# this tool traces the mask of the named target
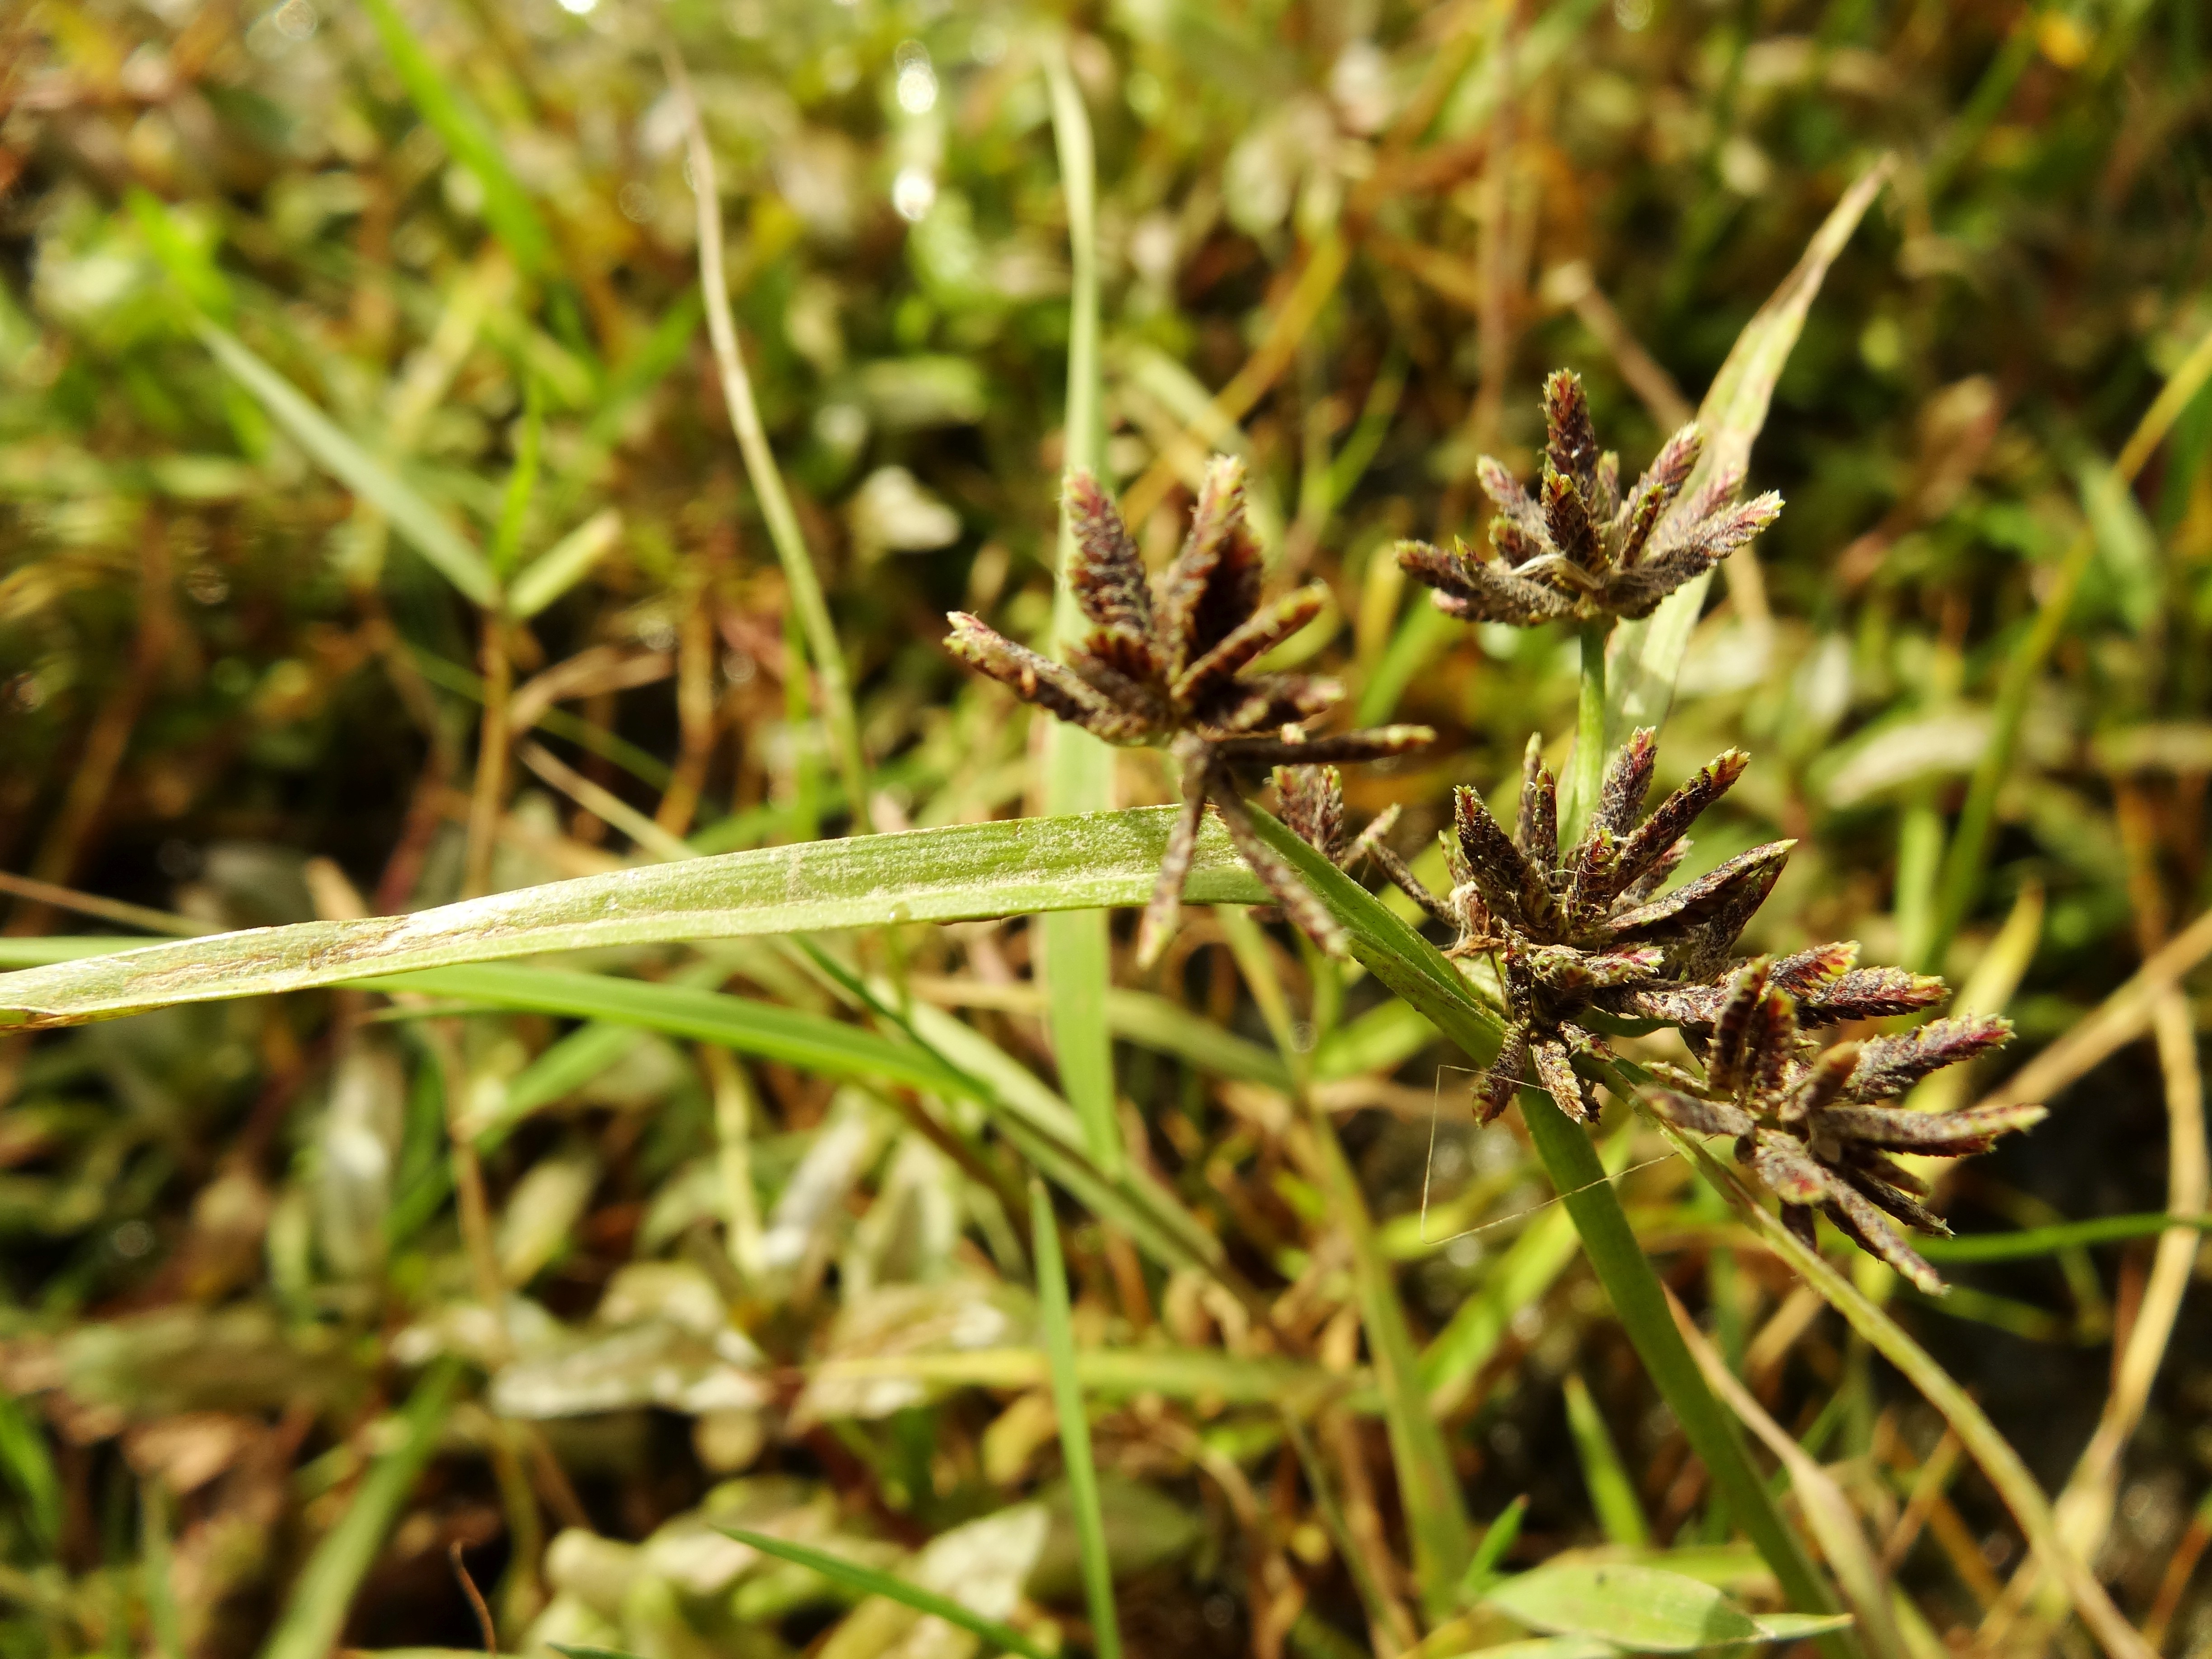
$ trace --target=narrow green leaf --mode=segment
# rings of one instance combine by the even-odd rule
[[[1299,1417],[1309,1417],[1331,1401],[1353,1402],[1370,1380],[1363,1373],[1333,1373],[1307,1363],[1273,1358],[1239,1358],[1213,1348],[1136,1347],[1077,1350],[1073,1363],[1076,1379],[1085,1392],[1120,1400],[1152,1394],[1176,1400],[1211,1400],[1231,1405],[1277,1406]],[[823,1361],[810,1370],[810,1377],[844,1382],[881,1378],[915,1381],[936,1387],[969,1387],[1009,1391],[1043,1388],[1052,1378],[1048,1356],[1040,1349],[1008,1347],[913,1354],[857,1356]]]
[[[865,1595],[880,1595],[951,1624],[976,1636],[994,1650],[1018,1654],[1024,1659],[1055,1659],[1053,1652],[1009,1626],[976,1614],[957,1601],[878,1570],[861,1566],[811,1547],[737,1528],[722,1527],[716,1529],[766,1555],[805,1567],[848,1589]]]
[[[1055,1214],[1043,1181],[1032,1175],[1030,1183],[1033,1248],[1036,1259],[1040,1310],[1082,1577],[1097,1659],[1119,1659],[1121,1645],[1110,1561],[1075,1347],[1068,1291]]]
[[[1859,177],[1829,214],[1796,265],[1744,329],[1708,390],[1698,413],[1706,441],[1699,464],[1683,493],[1686,500],[1723,466],[1743,466],[1766,417],[1771,394],[1830,267],[1894,168],[1894,158],[1884,157]],[[1606,750],[1616,749],[1635,726],[1663,726],[1682,661],[1712,579],[1710,571],[1676,590],[1646,620],[1625,622],[1614,632],[1609,658]]]
[[[588,575],[594,566],[619,542],[623,524],[619,510],[610,507],[587,519],[525,567],[514,580],[507,599],[507,613],[517,620],[526,620],[546,608]]]
[[[533,276],[545,276],[556,266],[553,240],[487,125],[437,68],[392,0],[363,0],[365,9],[412,103],[445,144],[453,158],[473,174],[484,191],[484,217],[521,270]]]
[[[1499,1571],[1508,1553],[1518,1537],[1528,1506],[1529,1498],[1525,1493],[1517,1498],[1485,1529],[1462,1580],[1465,1589],[1478,1595]]]
[[[60,1538],[62,1498],[58,1479],[40,1429],[15,1395],[0,1390],[0,1468],[21,1498],[32,1535],[45,1548],[52,1551]]]
[[[402,1438],[378,1456],[354,1493],[345,1512],[317,1545],[293,1585],[291,1594],[260,1659],[325,1659],[343,1626],[354,1595],[407,1501],[416,1479],[434,1452],[461,1376],[458,1362],[441,1359],[422,1374],[401,1414]]]
[[[2212,1217],[2170,1215],[2149,1212],[2094,1218],[2014,1231],[1916,1238],[1914,1247],[1932,1261],[1967,1262],[2014,1260],[2054,1254],[2087,1245],[2118,1242],[2154,1236],[2174,1228],[2191,1227],[2212,1231]]]
[[[1092,1158],[1107,1173],[1117,1171],[1126,1158],[1117,1115],[1111,1044],[1103,1002],[1111,975],[1108,919],[1101,913],[1071,910],[1046,917],[1041,927],[1042,976],[1050,1000],[1048,1021],[1063,1088],[1081,1120]],[[1095,161],[1088,113],[1060,40],[1052,38],[1042,51],[1055,146],[1067,210],[1072,272],[1064,455],[1068,467],[1099,471],[1103,443],[1100,382]],[[1055,814],[1096,811],[1112,805],[1113,754],[1109,745],[1073,725],[1054,721],[1045,740],[1046,810]],[[1054,632],[1061,648],[1080,639],[1086,627],[1068,580],[1075,550],[1072,520],[1063,502],[1059,526]]]
[[[609,945],[652,943],[971,919],[1145,902],[1157,872],[1175,809],[1156,808],[1082,817],[968,825],[761,849],[550,884],[408,915],[221,933],[0,976],[0,1025],[64,1025],[178,1003],[283,993],[397,973]],[[1265,896],[1215,823],[1200,837],[1189,891],[1194,902],[1260,902]]]
[[[489,562],[421,495],[329,419],[325,413],[235,336],[210,320],[198,317],[191,325],[220,366],[256,399],[313,461],[378,511],[463,595],[478,605],[490,605],[497,596],[497,583]]]
[[[140,1481],[139,1494],[143,1594],[157,1659],[185,1659],[186,1651],[175,1586],[170,1497],[166,1485],[159,1475]]]
[[[587,1644],[573,1644],[550,1641],[547,1644],[567,1659],[639,1659],[639,1656],[623,1650]]]
[[[1570,1430],[1599,1522],[1610,1542],[1641,1549],[1650,1545],[1650,1533],[1631,1480],[1602,1417],[1579,1373],[1570,1372],[1565,1380],[1564,1391]]]
[[[1760,1626],[1717,1589],[1694,1579],[1644,1565],[1574,1562],[1548,1565],[1509,1578],[1491,1591],[1486,1600],[1522,1623],[1553,1634],[1593,1638],[1638,1652],[1687,1652],[1711,1646],[1763,1640]]]
[[[1849,1614],[1819,1615],[1783,1613],[1753,1615],[1764,1639],[1776,1641],[1793,1641],[1846,1629],[1854,1622]]]
[[[544,415],[544,394],[541,382],[536,375],[525,374],[525,409],[517,455],[504,495],[490,557],[495,574],[503,581],[512,574],[520,554],[525,524],[537,487]]]

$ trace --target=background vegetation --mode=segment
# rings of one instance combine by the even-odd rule
[[[1848,185],[1885,155],[1895,168],[1810,308],[1751,465],[1788,509],[1714,592],[1666,735],[1662,785],[1732,741],[1756,761],[1699,836],[1696,868],[1780,833],[1801,842],[1750,943],[1859,939],[1866,960],[1942,969],[2021,1039],[1954,1090],[2050,1099],[2051,1121],[1958,1176],[1947,1212],[2012,1260],[1946,1254],[1943,1304],[1853,1269],[2003,1431],[2150,1646],[2211,1648],[2209,1345],[2190,1231],[2058,1223],[2206,1208],[2195,966],[2211,946],[2212,395],[2179,396],[2212,316],[2205,20],[2191,0],[2063,3],[1124,4],[1074,14],[963,5],[163,0],[32,0],[0,19],[0,833],[13,965],[59,955],[52,934],[191,932],[409,910],[577,875],[854,832],[979,823],[1071,801],[1026,714],[939,649],[948,607],[1046,637],[1070,388],[1071,233],[1096,228],[1101,461],[1156,563],[1174,546],[1208,451],[1243,455],[1277,580],[1322,579],[1335,605],[1287,650],[1342,677],[1360,719],[1433,724],[1433,750],[1349,779],[1355,817],[1402,803],[1401,850],[1429,847],[1455,782],[1501,797],[1532,727],[1565,753],[1577,698],[1572,630],[1462,629],[1405,591],[1392,541],[1480,532],[1478,452],[1531,471],[1542,372],[1572,365],[1631,469],[1680,421]],[[509,1652],[594,1643],[645,1655],[962,1655],[985,1640],[724,1537],[732,1524],[912,1577],[1038,1644],[1107,1644],[1078,1572],[1098,1511],[1132,1653],[1458,1653],[1545,1628],[1487,1575],[1612,1551],[1708,1580],[1755,1610],[1781,1601],[1613,1316],[1519,1129],[1469,1127],[1460,1052],[1366,976],[1330,971],[1281,925],[1229,902],[1194,910],[1160,969],[1139,975],[1115,915],[1111,1073],[1054,1062],[1072,1030],[1032,972],[1046,929],[1018,919],[593,950],[553,974],[208,1002],[0,1045],[0,1652],[218,1655],[482,1644],[455,1548]],[[1962,1416],[1889,1367],[1646,1126],[1616,1105],[1598,1137],[1639,1239],[1784,1447],[1775,1484],[1840,1577],[1828,1494],[1880,1576],[1900,1652],[2085,1644],[2026,1568],[2019,1513],[1962,1450]],[[735,323],[792,512],[763,514],[703,325],[685,65],[712,159]],[[1047,1349],[1086,1405],[1100,1493],[1069,1492]],[[1464,1599],[1437,1595],[1425,1526],[1486,1546]],[[1152,755],[1115,762],[1120,805],[1173,798]],[[1096,212],[1069,221],[1069,141],[1096,143]],[[823,684],[833,633],[854,691],[854,745]],[[1453,1479],[1407,1491],[1413,1419]],[[1080,1200],[1033,1206],[1024,1158]],[[1255,898],[1219,857],[1207,898]]]

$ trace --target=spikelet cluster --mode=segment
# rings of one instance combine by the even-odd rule
[[[1091,631],[1060,663],[1007,639],[968,613],[952,612],[946,648],[967,665],[1008,686],[1025,701],[1114,744],[1166,746],[1180,764],[1184,800],[1137,943],[1140,965],[1154,962],[1172,934],[1206,806],[1218,811],[1242,855],[1286,912],[1326,950],[1342,951],[1342,930],[1292,870],[1261,839],[1243,804],[1243,789],[1275,767],[1290,771],[1406,753],[1433,740],[1428,727],[1398,726],[1305,738],[1302,726],[1340,701],[1341,687],[1321,676],[1257,672],[1253,665],[1321,611],[1327,589],[1316,583],[1263,605],[1261,555],[1244,515],[1242,463],[1219,456],[1210,464],[1185,544],[1157,582],[1148,579],[1137,547],[1109,497],[1089,472],[1071,472],[1064,489],[1075,538],[1068,583]]]
[[[1405,570],[1431,588],[1437,607],[1462,620],[1530,626],[1553,621],[1646,617],[1668,595],[1748,542],[1780,512],[1781,497],[1771,492],[1741,503],[1741,469],[1722,468],[1687,501],[1681,496],[1704,450],[1704,435],[1693,422],[1669,438],[1650,468],[1624,495],[1616,453],[1600,452],[1579,377],[1562,369],[1548,377],[1543,399],[1548,438],[1542,471],[1533,497],[1500,462],[1485,455],[1478,462],[1478,477],[1497,507],[1487,549],[1476,554],[1457,541],[1449,550],[1416,541],[1401,542],[1397,551]]]
[[[1735,1137],[1737,1158],[1783,1201],[1783,1219],[1810,1243],[1814,1211],[1826,1213],[1839,1231],[1930,1294],[1942,1291],[1942,1281],[1894,1224],[1944,1235],[1948,1227],[1919,1201],[1929,1188],[1894,1153],[1952,1158],[1986,1152],[1999,1136],[2027,1128],[2046,1115],[2040,1104],[1999,1104],[1931,1113],[1887,1106],[1933,1072],[1990,1051],[2009,1038],[2009,1021],[1984,1015],[1936,1019],[1901,1035],[1820,1045],[1807,1035],[1806,1024],[1862,1017],[1923,993],[1869,980],[1850,964],[1850,947],[1831,946],[1779,961],[1764,957],[1741,965],[1712,991],[1709,1018],[1687,1030],[1704,1063],[1701,1077],[1669,1066],[1657,1067],[1663,1084],[1645,1097],[1655,1110],[1686,1131]]]

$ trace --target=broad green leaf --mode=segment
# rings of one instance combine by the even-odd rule
[[[1700,463],[1683,491],[1686,501],[1723,466],[1743,466],[1767,416],[1771,394],[1828,270],[1894,168],[1894,158],[1886,157],[1863,173],[1832,210],[1792,271],[1747,325],[1708,390],[1697,415],[1706,441]],[[1663,727],[1683,659],[1711,585],[1711,571],[1673,592],[1647,620],[1625,622],[1614,630],[1607,658],[1608,690],[1606,749],[1610,753],[1635,726]]]
[[[962,826],[761,849],[550,884],[404,915],[305,924],[210,936],[0,976],[0,1024],[39,1027],[70,1024],[184,1002],[275,994],[436,968],[592,947],[1018,915],[1062,909],[1140,904],[1149,896],[1175,809],[1159,809]],[[1201,838],[1189,888],[1193,902],[1260,902],[1265,893],[1237,859],[1224,831],[1212,823]]]
[[[957,1601],[878,1570],[861,1566],[817,1549],[755,1532],[725,1526],[719,1530],[765,1554],[805,1567],[848,1589],[863,1595],[879,1595],[942,1620],[976,1636],[992,1650],[1018,1654],[1024,1659],[1054,1659],[1054,1653],[1009,1626],[976,1614]]]
[[[319,408],[233,334],[210,320],[198,317],[192,325],[221,367],[250,393],[314,462],[382,514],[458,591],[477,605],[489,605],[496,598],[497,586],[489,564],[426,500],[333,422]]]
[[[1763,1640],[1760,1626],[1717,1589],[1688,1577],[1640,1565],[1579,1563],[1553,1565],[1509,1578],[1491,1590],[1486,1601],[1525,1625],[1553,1634],[1596,1638],[1638,1653],[1687,1652],[1707,1647]]]
[[[583,522],[526,566],[514,579],[507,597],[507,612],[517,620],[526,620],[541,611],[585,578],[601,558],[618,543],[623,527],[619,511],[609,507]]]
[[[478,115],[442,76],[392,0],[363,0],[366,11],[411,101],[443,142],[451,155],[477,178],[484,192],[483,216],[520,269],[534,276],[547,275],[556,265],[552,239],[495,138]]]

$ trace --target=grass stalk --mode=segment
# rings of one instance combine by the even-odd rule
[[[1709,1473],[1713,1487],[1773,1571],[1792,1608],[1818,1614],[1836,1611],[1836,1603],[1750,1460],[1733,1419],[1711,1391],[1674,1322],[1662,1286],[1646,1258],[1586,1132],[1568,1120],[1547,1092],[1524,1087],[1520,1109],[1547,1172],[1574,1220],[1587,1256],[1644,1367]],[[1820,1638],[1822,1650],[1834,1659],[1857,1650],[1848,1632]]]
[[[761,417],[741,352],[729,300],[723,257],[722,226],[713,154],[687,74],[675,50],[664,47],[664,64],[669,82],[684,105],[687,125],[687,153],[696,201],[702,285],[713,348],[729,416],[759,507],[781,564],[816,676],[820,707],[855,829],[865,834],[873,830],[865,763],[847,665],[820,582]]]
[[[1098,1659],[1120,1659],[1121,1646],[1109,1556],[1088,1425],[1076,1363],[1069,1295],[1056,1220],[1043,1179],[1032,1173],[1030,1182],[1033,1248],[1036,1267],[1040,1313],[1079,1551],[1079,1565],[1092,1627],[1092,1647]]]
[[[1126,1158],[1116,1116],[1111,1043],[1103,1007],[1111,970],[1108,917],[1101,911],[1067,911],[1048,916],[1042,923],[1043,971],[1048,998],[1048,1023],[1063,1091],[1081,1120],[1091,1158],[1109,1176],[1118,1173]],[[1095,151],[1088,115],[1061,42],[1053,40],[1042,52],[1055,148],[1066,198],[1072,276],[1064,444],[1066,466],[1099,471],[1103,440],[1101,398]],[[1112,751],[1105,743],[1073,726],[1055,720],[1047,733],[1045,793],[1048,812],[1061,814],[1104,810],[1112,805]],[[1080,638],[1085,624],[1065,573],[1071,569],[1074,546],[1073,523],[1064,503],[1060,514],[1054,633],[1061,647]]]
[[[1583,623],[1579,629],[1581,659],[1576,740],[1559,810],[1562,845],[1571,845],[1578,838],[1595,803],[1601,783],[1606,748],[1607,697],[1606,655],[1613,621],[1607,617]]]
[[[174,1586],[171,1502],[167,1486],[158,1476],[143,1480],[140,1484],[141,1568],[143,1577],[143,1591],[153,1651],[157,1659],[185,1659],[186,1650]]]
[[[482,616],[482,659],[483,696],[477,757],[469,808],[463,897],[477,897],[490,890],[491,863],[506,791],[511,738],[508,708],[513,689],[513,670],[503,614],[489,608]]]
[[[424,1372],[401,1414],[402,1437],[372,1464],[343,1515],[319,1543],[293,1584],[292,1593],[260,1659],[325,1659],[342,1630],[354,1595],[405,1503],[416,1480],[434,1452],[459,1380],[459,1362],[442,1358]]]

